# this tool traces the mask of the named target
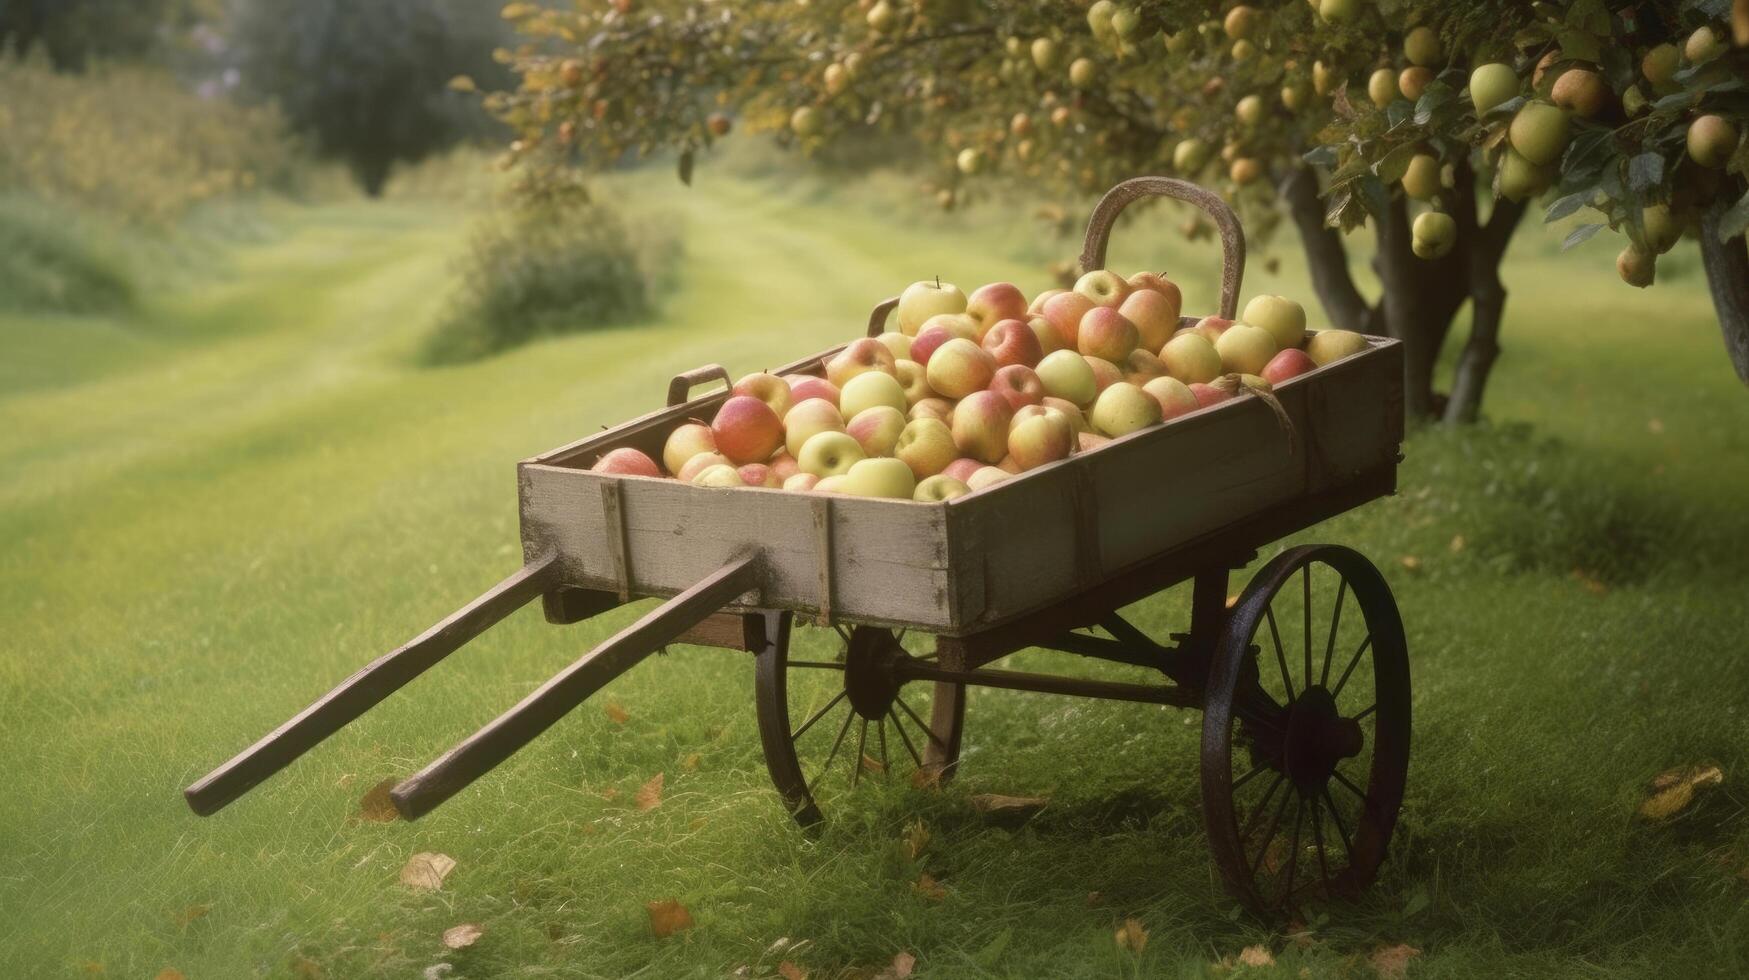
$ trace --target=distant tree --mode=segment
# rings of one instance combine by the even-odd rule
[[[29,54],[40,47],[57,71],[80,71],[91,59],[136,60],[157,54],[171,34],[192,24],[211,3],[200,0],[0,0],[0,53]]]
[[[505,33],[493,4],[453,0],[238,0],[233,34],[245,89],[277,102],[293,126],[311,136],[319,152],[345,161],[367,194],[378,196],[396,162],[413,162],[469,136],[483,134],[492,125],[473,96],[451,90],[450,81],[460,75],[496,83],[504,72],[493,60],[493,50]]]

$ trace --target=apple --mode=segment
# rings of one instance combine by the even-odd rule
[[[988,389],[1003,396],[1013,410],[1029,405],[1037,405],[1045,396],[1045,389],[1035,370],[1022,364],[1013,364],[997,369]]]
[[[622,475],[631,475],[649,477],[659,477],[663,475],[660,468],[648,455],[637,449],[628,447],[620,447],[602,455],[590,468],[594,472]]]
[[[886,331],[874,338],[887,347],[892,354],[896,361],[910,359],[911,337],[902,333],[894,331]]]
[[[811,473],[798,472],[785,479],[782,485],[782,489],[790,491],[805,491],[814,490],[821,478]]]
[[[1396,73],[1389,68],[1378,68],[1369,78],[1367,89],[1368,97],[1376,107],[1383,109],[1398,97]]]
[[[1233,160],[1229,169],[1229,177],[1233,183],[1243,186],[1254,182],[1262,176],[1262,165],[1255,159],[1246,157]]]
[[[847,423],[845,431],[861,445],[865,454],[871,457],[891,455],[900,434],[908,422],[902,410],[890,405],[882,404],[866,408],[852,416]]]
[[[1054,67],[1059,53],[1057,43],[1049,37],[1040,37],[1033,41],[1029,50],[1032,61],[1036,69],[1040,71],[1047,71]]]
[[[865,21],[871,30],[878,34],[883,34],[891,30],[896,26],[899,15],[893,4],[885,0],[879,0],[868,8],[865,17]]]
[[[1029,304],[1026,312],[1030,315],[1035,315],[1041,312],[1045,303],[1054,297],[1069,291],[1061,288],[1050,288],[1040,292]]]
[[[690,482],[697,486],[720,487],[739,487],[745,484],[735,466],[725,464],[714,464],[703,469],[691,478]]]
[[[1259,295],[1250,300],[1245,307],[1240,319],[1245,323],[1264,329],[1270,334],[1278,350],[1301,346],[1305,337],[1306,314],[1301,304],[1285,297],[1274,295]]]
[[[971,476],[986,465],[982,461],[967,457],[962,457],[955,460],[942,470],[943,474],[964,482],[969,482]]]
[[[1092,368],[1083,356],[1073,350],[1060,350],[1047,355],[1039,362],[1036,371],[1048,395],[1064,399],[1078,406],[1089,405],[1099,393]]]
[[[864,337],[852,341],[826,363],[827,379],[842,390],[849,380],[863,373],[874,372],[892,375],[896,359],[893,354],[884,344],[874,338]]]
[[[1498,186],[1501,194],[1512,201],[1521,201],[1539,194],[1548,187],[1553,178],[1550,168],[1539,167],[1510,146],[1499,163]]]
[[[1319,0],[1317,7],[1318,15],[1324,22],[1334,24],[1348,23],[1358,17],[1361,9],[1361,0]]]
[[[1426,67],[1412,66],[1401,71],[1397,78],[1397,86],[1403,97],[1412,102],[1418,102],[1435,77],[1434,71]]]
[[[782,481],[778,477],[772,467],[762,463],[752,463],[739,466],[737,472],[743,484],[752,487],[776,488],[781,486]]]
[[[732,465],[727,457],[717,452],[712,451],[695,455],[686,461],[675,473],[677,479],[689,482],[702,471],[713,466],[722,465]]]
[[[1630,242],[1618,256],[1616,265],[1619,277],[1626,283],[1637,288],[1646,288],[1654,283],[1656,275],[1656,254],[1644,251]]]
[[[823,378],[811,375],[789,375],[784,378],[790,387],[792,406],[808,399],[821,399],[835,406],[839,403],[840,392],[837,386]]]
[[[996,366],[994,358],[974,341],[962,338],[956,338],[946,342],[932,354],[926,367],[927,382],[933,390],[951,399],[960,399],[987,388],[995,373]]]
[[[1206,166],[1210,157],[1209,145],[1201,138],[1189,138],[1178,143],[1173,149],[1172,162],[1174,169],[1181,173],[1194,174]]]
[[[866,457],[859,443],[847,433],[839,431],[823,431],[808,437],[797,456],[799,467],[805,472],[824,478],[843,474],[849,471],[850,466]]]
[[[1005,456],[1002,460],[996,464],[996,467],[1012,475],[1016,475],[1022,472],[1022,468],[1012,455],[1010,454]]]
[[[1687,132],[1686,143],[1689,156],[1696,163],[1705,168],[1714,169],[1722,167],[1730,160],[1737,147],[1739,136],[1736,126],[1722,115],[1708,114],[1697,117],[1690,125]]]
[[[1282,350],[1266,364],[1261,373],[1262,378],[1273,386],[1289,379],[1316,369],[1318,365],[1308,354],[1298,349],[1291,348]]]
[[[678,474],[682,466],[696,455],[716,451],[715,438],[710,427],[700,422],[688,422],[674,429],[666,440],[663,451],[663,464],[669,473]]]
[[[968,147],[961,150],[956,159],[956,168],[962,173],[969,176],[976,175],[983,167],[983,154],[976,148]]]
[[[933,318],[925,324],[914,339],[910,349],[910,359],[926,367],[933,352],[949,340],[958,338],[977,341],[977,331],[971,319],[963,314],[948,315],[944,314]]]
[[[1654,252],[1661,254],[1669,251],[1677,242],[1682,234],[1683,224],[1673,213],[1669,205],[1658,204],[1646,206],[1642,212],[1643,231],[1646,243]]]
[[[1280,87],[1279,96],[1282,105],[1292,113],[1297,114],[1303,110],[1309,103],[1311,98],[1310,89],[1303,81],[1294,81]]]
[[[1327,96],[1333,91],[1341,76],[1337,70],[1330,66],[1325,65],[1321,60],[1315,60],[1312,67],[1313,90],[1318,96]]]
[[[786,449],[774,456],[768,464],[780,484],[788,480],[788,478],[800,472],[799,464]]]
[[[1013,412],[1005,398],[998,393],[986,390],[974,392],[966,396],[955,407],[951,429],[955,444],[961,453],[988,463],[998,462],[1006,453],[1007,432]]]
[[[1648,80],[1653,83],[1654,88],[1661,93],[1673,83],[1673,76],[1680,66],[1681,54],[1674,44],[1664,43],[1652,48],[1641,60],[1641,71]]]
[[[1143,390],[1160,405],[1162,422],[1195,410],[1200,407],[1193,392],[1182,382],[1170,377],[1156,377],[1142,386]]]
[[[844,476],[840,490],[847,495],[901,499],[911,499],[915,489],[915,479],[909,467],[901,461],[893,458],[869,458],[853,463]]]
[[[1229,400],[1233,397],[1233,393],[1210,384],[1192,383],[1187,386],[1191,391],[1196,399],[1199,407],[1205,408]]]
[[[1223,23],[1223,28],[1228,37],[1234,40],[1246,39],[1253,35],[1261,17],[1256,9],[1243,4],[1235,7],[1226,14]]]
[[[1079,324],[1086,313],[1098,305],[1091,299],[1079,292],[1070,291],[1058,294],[1045,303],[1040,314],[1054,326],[1062,341],[1061,346],[1068,349],[1075,349],[1077,342]]]
[[[1595,118],[1609,108],[1614,99],[1613,92],[1597,72],[1581,68],[1569,68],[1557,78],[1551,91],[1551,100],[1558,106],[1582,118]]]
[[[1116,311],[1134,325],[1137,332],[1138,346],[1150,352],[1158,352],[1178,328],[1180,311],[1178,303],[1167,295],[1152,288],[1134,288]]]
[[[967,298],[959,288],[936,279],[914,282],[902,292],[896,309],[900,332],[909,336],[916,336],[924,322],[934,315],[964,313],[967,308]]]
[[[1069,78],[1070,83],[1074,88],[1084,90],[1090,88],[1097,79],[1097,65],[1089,58],[1084,57],[1075,59],[1070,65]]]
[[[1138,384],[1142,384],[1151,379],[1166,376],[1168,372],[1159,357],[1144,348],[1138,347],[1125,360],[1119,367],[1124,373],[1126,379]]]
[[[1703,25],[1694,31],[1684,43],[1684,55],[1691,64],[1698,65],[1715,59],[1727,49],[1711,26]],[[1742,33],[1738,34],[1740,44]]]
[[[736,465],[766,461],[784,444],[784,425],[779,417],[766,402],[750,395],[733,395],[722,404],[712,422],[711,429],[718,451]]]
[[[731,389],[731,394],[738,396],[750,396],[765,402],[780,419],[785,414],[792,403],[793,394],[788,382],[774,375],[762,372],[747,375],[735,382]]]
[[[1085,356],[1101,358],[1114,363],[1121,362],[1136,348],[1139,341],[1139,331],[1132,322],[1114,307],[1098,306],[1086,312],[1077,329],[1077,350]]]
[[[1012,474],[995,466],[987,466],[980,468],[965,481],[970,491],[974,492],[982,490],[1002,482],[1010,478]]]
[[[1512,148],[1527,160],[1538,166],[1551,165],[1559,159],[1570,139],[1570,128],[1566,113],[1556,106],[1540,102],[1531,102],[1524,105],[1513,118],[1508,133]]]
[[[1116,309],[1127,296],[1130,290],[1129,284],[1116,273],[1106,269],[1088,271],[1077,280],[1073,290],[1091,301],[1095,305]]]
[[[1317,366],[1321,367],[1367,349],[1368,345],[1364,336],[1353,331],[1331,329],[1313,332],[1310,336],[1305,347],[1306,353]]]
[[[1076,447],[1075,430],[1067,416],[1061,412],[1039,406],[1027,406],[1025,415],[1016,415],[1007,435],[1008,453],[1023,472],[1068,457]]]
[[[838,407],[824,399],[812,398],[800,402],[790,409],[784,418],[786,451],[799,462],[801,448],[808,439],[821,432],[844,432],[845,421]]]
[[[1412,156],[1400,181],[1405,193],[1411,198],[1423,201],[1433,199],[1442,189],[1439,161],[1432,154],[1418,153]]]
[[[1098,434],[1089,430],[1077,433],[1077,452],[1084,453],[1091,452],[1103,447],[1111,442],[1110,438]]]
[[[1244,373],[1257,374],[1280,349],[1270,332],[1260,327],[1244,323],[1237,323],[1222,334],[1215,347],[1221,359],[1224,371],[1230,373]]]
[[[1201,318],[1189,329],[1202,336],[1211,344],[1215,343],[1223,332],[1232,326],[1236,321],[1212,315]]]
[[[943,502],[971,493],[970,489],[963,481],[941,474],[936,474],[921,480],[914,491],[912,500],[923,502]]]
[[[1450,253],[1455,244],[1457,233],[1456,223],[1450,215],[1441,212],[1429,211],[1417,216],[1412,226],[1412,250],[1419,258],[1435,259]]]
[[[1096,393],[1102,392],[1111,385],[1124,380],[1124,374],[1115,364],[1102,358],[1096,357],[1086,357],[1085,359],[1094,376]]]
[[[1077,432],[1089,430],[1089,426],[1080,407],[1064,399],[1048,396],[1039,403],[1042,407],[1054,409],[1064,414]]]
[[[1092,410],[1090,418],[1095,431],[1110,438],[1116,438],[1158,423],[1162,420],[1162,407],[1154,397],[1136,385],[1126,382],[1118,382],[1111,385],[1100,394]]]
[[[901,415],[908,407],[906,391],[895,375],[873,371],[868,371],[850,378],[842,387],[839,408],[842,416],[847,419],[853,418],[865,409],[879,405],[891,406]]]
[[[1266,110],[1262,97],[1256,94],[1252,94],[1243,97],[1239,100],[1235,108],[1235,117],[1242,126],[1254,127],[1263,121]]]
[[[818,134],[823,127],[823,120],[820,110],[813,106],[803,106],[795,109],[789,119],[790,128],[798,135],[806,137]]]
[[[1431,27],[1423,25],[1412,29],[1405,38],[1403,48],[1405,56],[1416,65],[1426,67],[1438,66],[1444,59],[1443,49],[1439,36]]]
[[[1039,337],[1028,323],[1016,318],[999,321],[985,333],[982,339],[982,346],[991,353],[998,368],[1012,365],[1031,367],[1045,354]]]
[[[1520,79],[1511,66],[1501,63],[1489,63],[1478,67],[1470,74],[1469,87],[1471,99],[1478,116],[1482,116],[1497,106],[1515,97],[1519,93]]]
[[[939,419],[913,419],[903,427],[892,450],[893,455],[907,464],[919,480],[944,471],[960,455],[949,426]]]
[[[965,312],[976,322],[979,339],[999,322],[1011,319],[1020,319],[1026,315],[1028,305],[1025,296],[1016,285],[1006,282],[998,282],[981,286],[970,295]]]
[[[1169,376],[1187,384],[1212,381],[1222,373],[1221,358],[1214,346],[1203,334],[1191,332],[1180,332],[1161,349],[1160,356]]]
[[[934,395],[934,391],[928,386],[925,368],[916,362],[902,359],[896,362],[894,376],[904,392],[907,408]]]
[[[950,421],[953,411],[953,402],[941,397],[929,397],[921,400],[911,407],[907,414],[911,420],[930,418],[945,422]]]

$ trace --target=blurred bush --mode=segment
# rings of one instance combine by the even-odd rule
[[[68,212],[21,195],[0,195],[0,309],[89,313],[124,307],[132,300],[133,286],[127,266],[116,256],[93,244],[102,237],[77,219],[70,221]]]
[[[681,241],[669,222],[641,221],[633,228],[616,211],[598,202],[545,199],[538,206],[526,204],[487,218],[477,227],[457,268],[458,286],[445,315],[429,338],[424,353],[430,363],[450,363],[480,358],[543,336],[585,331],[632,322],[651,313],[653,302],[677,266]]]

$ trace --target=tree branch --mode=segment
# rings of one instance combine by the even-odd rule
[[[1299,231],[1315,291],[1331,323],[1340,328],[1366,332],[1372,319],[1372,308],[1356,287],[1349,268],[1347,252],[1340,233],[1326,224],[1324,207],[1316,173],[1309,165],[1296,164],[1278,188]]]
[[[1722,243],[1717,234],[1721,219],[1735,198],[1735,193],[1719,195],[1703,217],[1701,245],[1703,264],[1725,342],[1726,351],[1740,379],[1749,386],[1749,252],[1743,234]]]

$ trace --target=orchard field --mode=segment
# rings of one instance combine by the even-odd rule
[[[684,231],[684,267],[654,322],[548,340],[464,366],[422,367],[414,354],[439,305],[469,215],[427,199],[273,206],[262,239],[218,255],[211,272],[146,292],[137,315],[0,318],[0,976],[14,977],[778,976],[866,976],[910,953],[918,976],[1370,976],[1406,959],[1408,977],[1749,976],[1749,673],[1742,666],[1749,601],[1749,405],[1726,360],[1693,249],[1665,258],[1658,290],[1632,291],[1597,276],[1607,245],[1556,255],[1557,235],[1522,235],[1505,265],[1512,324],[1482,427],[1411,435],[1399,494],[1308,534],[1358,547],[1381,563],[1404,610],[1416,689],[1410,790],[1392,859],[1372,897],[1277,931],[1240,914],[1216,889],[1197,810],[1195,718],[1165,709],[982,691],[971,696],[963,778],[944,791],[869,788],[813,839],[790,824],[764,774],[751,707],[751,665],[725,653],[678,647],[631,673],[488,778],[417,824],[360,819],[366,789],[421,766],[640,611],[554,628],[526,609],[216,818],[195,819],[179,789],[371,658],[419,631],[517,565],[514,462],[658,405],[670,374],[713,360],[743,374],[854,335],[870,303],[923,276],[1044,286],[1037,270],[1060,251],[1023,213],[926,214],[878,179],[847,190],[710,173],[685,192],[663,175],[626,177]],[[1167,267],[1197,312],[1213,305],[1213,253],[1156,230],[1145,217],[1118,229],[1114,268]],[[1705,763],[1724,775],[1670,820],[1637,816],[1657,773]],[[1048,806],[1020,828],[989,824],[967,802],[978,791],[1048,796]],[[398,873],[416,851],[456,860],[440,891],[409,890]],[[1275,275],[1254,255],[1245,292],[1309,293],[1292,254]],[[669,938],[652,937],[646,902],[680,901],[697,925]],[[464,922],[484,930],[467,949],[446,949],[441,934]],[[1130,918],[1148,938],[1138,952],[1112,940]],[[1140,614],[1164,623],[1182,615],[1180,596]],[[662,773],[660,805],[638,792]]]

